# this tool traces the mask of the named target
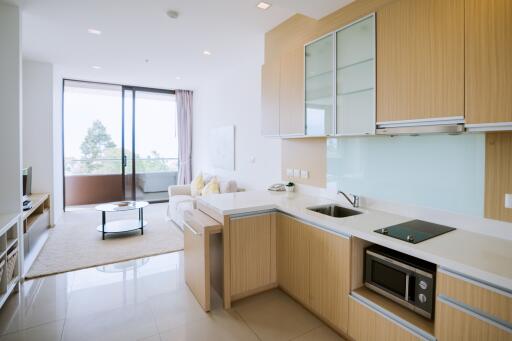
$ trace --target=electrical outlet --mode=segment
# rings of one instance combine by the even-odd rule
[[[295,178],[299,178],[300,176],[300,169],[294,169],[293,172],[293,177]]]
[[[301,171],[300,175],[302,179],[308,179],[309,177],[309,171],[307,170],[301,170]]]
[[[288,168],[287,167],[286,172],[287,177],[293,177],[293,170],[294,169]]]
[[[512,195],[511,193],[507,193],[506,195],[505,193],[505,208],[507,208],[512,209]]]

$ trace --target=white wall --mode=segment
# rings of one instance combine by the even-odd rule
[[[196,174],[201,171],[211,171],[222,176],[234,177],[238,182],[240,186],[246,189],[262,189],[275,182],[280,181],[281,159],[281,143],[280,139],[265,138],[261,136],[261,108],[260,104],[261,92],[261,67],[263,59],[263,46],[262,41],[257,53],[243,61],[237,60],[232,63],[233,67],[220,78],[208,81],[201,85],[194,95],[193,173]],[[211,169],[208,155],[209,151],[208,142],[210,129],[228,125],[235,125],[235,172],[223,171]]]
[[[0,129],[0,213],[19,213],[21,209],[21,55],[20,14],[17,7],[0,3]]]
[[[52,133],[53,111],[53,66],[48,63],[24,60],[22,69],[23,77],[23,123],[22,130],[23,152],[22,157],[23,167],[32,166],[32,193],[51,193],[53,199],[53,150],[52,145],[53,137]]]
[[[58,222],[64,211],[63,167],[62,140],[62,95],[63,77],[59,67],[54,65],[53,72],[53,106],[52,135],[53,140],[52,145],[53,153],[53,196],[54,218],[54,222]]]

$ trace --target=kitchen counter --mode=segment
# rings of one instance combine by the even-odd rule
[[[512,292],[512,241],[467,231],[456,226],[457,230],[442,235],[417,244],[412,244],[372,232],[375,230],[408,221],[412,218],[370,209],[358,208],[363,214],[342,218],[335,218],[308,210],[307,207],[332,203],[335,200],[296,193],[260,191],[248,191],[207,196],[197,199],[203,204],[223,216],[241,214],[276,209],[334,233],[353,236],[400,251],[431,262],[445,268],[507,290]],[[341,206],[347,206],[337,202]]]

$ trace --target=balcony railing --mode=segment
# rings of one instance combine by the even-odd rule
[[[73,159],[64,159],[65,176],[84,175],[109,175],[122,174],[123,163],[121,158],[107,158],[85,159]],[[161,172],[178,172],[178,158],[149,157],[147,158],[135,158],[135,169],[137,174]],[[125,174],[132,174],[132,160],[128,159],[126,163]]]

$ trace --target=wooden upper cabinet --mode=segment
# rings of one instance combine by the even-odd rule
[[[304,100],[304,48],[301,47],[284,54],[281,58],[279,93],[279,133],[281,136],[292,135],[304,135],[305,131]]]
[[[279,136],[279,106],[280,68],[280,60],[270,60],[262,66],[261,78],[262,76],[261,91],[261,108],[262,112],[261,117],[261,131],[264,136]]]
[[[512,0],[466,0],[465,9],[465,24],[466,40],[465,44],[466,72],[465,84],[466,94],[466,123],[473,124],[504,122],[512,122]]]
[[[378,10],[377,15],[377,122],[443,118],[464,116],[464,0],[397,0]]]
[[[347,333],[348,327],[348,321],[350,281],[350,239],[338,236],[314,227],[311,233],[310,258],[310,289],[311,309],[321,316],[342,332]]]

